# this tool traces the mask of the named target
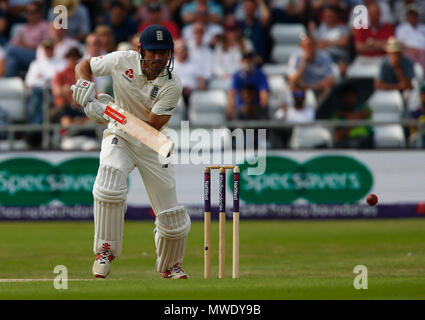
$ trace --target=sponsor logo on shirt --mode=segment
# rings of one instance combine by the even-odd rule
[[[132,80],[134,77],[134,70],[132,69],[127,69],[124,74],[121,75],[127,80],[127,81],[132,82]]]

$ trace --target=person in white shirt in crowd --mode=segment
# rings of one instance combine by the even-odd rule
[[[406,11],[406,22],[401,23],[396,29],[395,33],[396,37],[404,44],[404,54],[409,57],[414,61],[421,64],[424,69],[425,67],[425,24],[419,22],[419,9],[417,5],[413,4],[407,7]]]
[[[182,37],[188,42],[193,41],[194,35],[194,27],[197,23],[201,23],[205,25],[205,31],[203,37],[203,43],[207,46],[214,47],[218,40],[220,34],[222,34],[224,30],[222,26],[219,24],[214,23],[209,20],[209,15],[207,7],[199,5],[195,14],[195,21],[192,23],[183,27],[182,32]]]
[[[349,61],[349,53],[350,35],[349,30],[346,25],[339,23],[340,9],[336,6],[325,6],[323,13],[323,20],[318,29],[314,31],[313,36],[316,40],[317,48],[328,52],[332,58],[333,62],[338,65],[341,76],[345,75]]]
[[[283,107],[276,111],[274,118],[280,120],[284,120],[291,123],[305,123],[314,121],[315,117],[315,108],[308,104],[308,100],[306,98],[306,92],[302,90],[293,90],[292,93],[292,100],[288,97],[286,102],[281,106]]]
[[[196,90],[200,90],[199,84],[205,83],[204,73],[202,68],[191,60],[189,56],[189,49],[187,44],[184,39],[180,38],[180,39],[175,40],[174,47],[174,71],[180,78],[182,82],[183,88],[182,95],[185,106],[185,113],[183,117],[184,119],[188,119],[189,99],[192,92]]]
[[[417,6],[419,13],[419,20],[421,23],[425,23],[425,1],[421,0],[418,1],[414,0],[395,0],[393,6],[393,13],[394,13],[397,24],[398,24],[402,23],[406,21],[407,8],[411,5],[413,4]]]
[[[241,69],[241,63],[240,63],[243,53],[253,51],[253,46],[250,40],[243,37],[237,21],[233,18],[228,18],[225,27],[225,31],[222,35],[214,50],[213,57],[213,72],[214,76],[224,78],[230,78],[237,70]]]
[[[286,94],[284,98],[286,100],[283,104],[281,108],[276,111],[273,118],[277,120],[281,120],[290,123],[306,123],[313,122],[315,118],[315,109],[309,102],[306,98],[306,92],[303,90],[294,90],[290,95]],[[283,128],[276,131],[279,138],[282,144],[282,147],[286,148],[288,146],[289,140],[292,134],[292,128]]]
[[[40,50],[43,50],[43,54],[31,63],[25,78],[25,84],[29,89],[29,93],[27,101],[27,109],[28,123],[35,124],[41,124],[43,121],[43,90],[46,89],[51,90],[53,77],[60,71],[62,71],[66,66],[66,60],[54,56],[54,42],[50,38],[42,42]]]
[[[195,22],[193,25],[193,41],[188,42],[189,53],[189,57],[193,64],[197,65],[202,71],[203,76],[198,79],[198,89],[203,90],[207,89],[207,85],[212,76],[212,70],[213,56],[212,51],[209,47],[205,45],[203,41],[203,37],[205,33],[205,25],[200,22]]]
[[[68,51],[72,48],[80,46],[80,43],[76,40],[68,36],[66,29],[60,29],[56,28],[53,22],[49,25],[49,38],[53,40],[54,45],[54,49],[53,53],[56,59],[64,59]],[[41,58],[41,59],[45,57],[45,51],[41,45],[37,47],[36,58]]]

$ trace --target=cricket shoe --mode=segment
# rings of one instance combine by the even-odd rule
[[[111,269],[110,265],[111,263],[114,259],[115,258],[113,254],[107,250],[102,252],[97,255],[94,262],[92,271],[93,275],[97,278],[106,278],[109,274]]]
[[[179,263],[176,263],[176,264],[165,272],[161,274],[163,278],[172,279],[188,279],[189,277],[184,271]]]

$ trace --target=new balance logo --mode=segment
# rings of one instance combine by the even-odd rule
[[[156,32],[156,36],[158,41],[163,41],[163,31],[159,30],[157,31]]]

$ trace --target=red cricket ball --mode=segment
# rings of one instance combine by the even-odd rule
[[[375,194],[371,194],[367,196],[366,201],[370,206],[373,206],[377,204],[378,202],[378,198]]]

